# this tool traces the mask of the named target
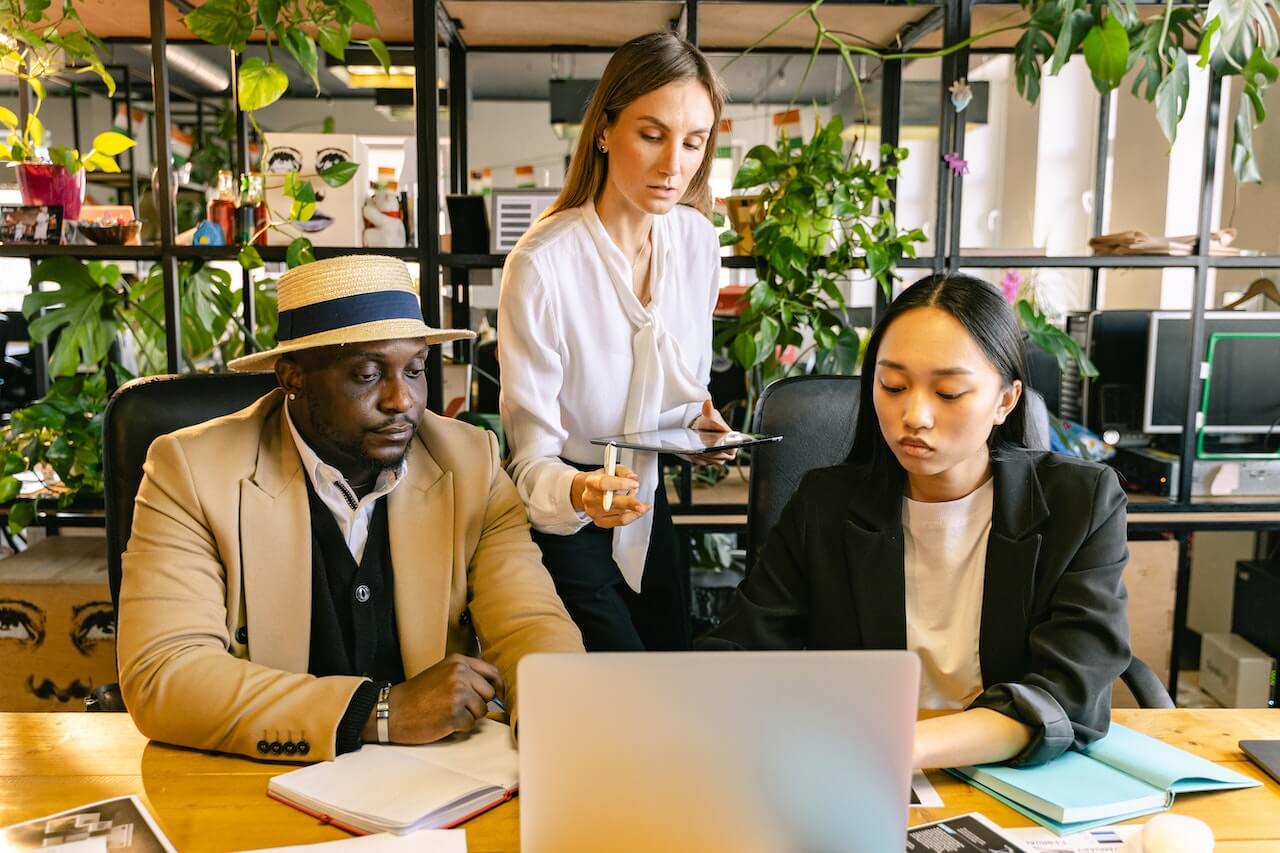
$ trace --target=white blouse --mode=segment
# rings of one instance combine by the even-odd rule
[[[908,650],[916,652],[921,659],[920,709],[965,709],[983,690],[979,646],[987,548],[992,522],[994,482],[990,479],[969,495],[958,500],[928,503],[903,498],[905,593]]]
[[[561,459],[597,466],[603,463],[603,448],[590,444],[590,439],[629,431],[685,426],[697,417],[707,394],[711,360],[711,319],[718,292],[720,246],[713,226],[701,213],[683,205],[653,219],[649,304],[643,307],[633,291],[630,264],[608,235],[591,204],[545,218],[524,235],[505,261],[499,304],[498,351],[501,368],[501,417],[511,452],[507,465],[534,528],[549,534],[572,535],[590,521],[571,507],[570,486],[577,471]],[[638,591],[652,520],[650,515],[615,531],[614,556],[630,586]],[[639,499],[649,501],[658,485],[656,456],[622,451],[619,460],[640,475]]]

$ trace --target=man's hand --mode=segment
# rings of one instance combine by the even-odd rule
[[[504,692],[500,674],[495,667],[481,659],[454,654],[410,679],[392,687],[389,695],[390,715],[388,722],[390,741],[402,744],[419,744],[430,743],[455,733],[468,731],[488,713],[487,702],[495,698],[502,700]],[[367,721],[363,731],[363,739],[367,742],[377,742],[376,710]]]

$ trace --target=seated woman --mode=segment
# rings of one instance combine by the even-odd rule
[[[848,464],[810,472],[802,481],[719,627],[698,644],[710,649],[910,649],[922,660],[920,708],[962,710],[916,724],[915,767],[946,767],[995,762],[1040,763],[1102,737],[1108,729],[1112,683],[1131,661],[1122,570],[1127,562],[1125,496],[1109,467],[1025,448],[1024,343],[1010,307],[992,286],[966,275],[934,275],[913,285],[894,301],[871,335],[866,351],[854,445]]]

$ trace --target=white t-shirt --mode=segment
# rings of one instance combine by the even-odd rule
[[[572,509],[569,486],[577,471],[560,460],[603,464],[604,448],[590,444],[591,438],[622,433],[634,368],[634,312],[646,311],[678,345],[686,370],[701,389],[694,399],[681,400],[657,413],[659,428],[687,426],[700,412],[711,370],[712,315],[718,294],[719,246],[713,225],[697,210],[679,204],[668,214],[653,217],[650,304],[641,306],[629,287],[621,298],[610,277],[609,261],[595,242],[603,230],[591,206],[563,211],[536,224],[508,256],[503,273],[499,305],[498,343],[502,387],[500,409],[510,452],[507,468],[527,509],[531,525],[542,533],[572,535],[590,520]],[[622,254],[606,243],[607,255]]]
[[[992,522],[994,482],[990,479],[968,496],[954,501],[928,503],[903,498],[903,516],[907,649],[918,653],[922,664],[919,706],[923,709],[963,709],[984,690],[978,652],[987,546]]]

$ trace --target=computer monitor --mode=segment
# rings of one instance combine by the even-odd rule
[[[477,194],[466,195],[460,194],[449,194],[446,198],[447,211],[452,235],[452,252],[456,254],[487,254],[490,246],[490,232],[486,196]]]
[[[1098,370],[1099,376],[1085,382],[1083,412],[1085,425],[1099,436],[1113,431],[1123,436],[1141,432],[1146,369],[1145,356],[1152,312],[1140,310],[1094,311],[1089,315],[1086,334],[1086,351]]]
[[[1256,338],[1225,338],[1218,343],[1213,362],[1213,372],[1204,430],[1206,434],[1264,434],[1280,431],[1280,339],[1265,336]],[[1191,323],[1189,312],[1152,312],[1149,323],[1144,402],[1144,431],[1157,434],[1181,434],[1188,404],[1187,353],[1190,345]],[[1280,312],[1206,312],[1206,348],[1200,359],[1207,357],[1208,340],[1215,333],[1280,333]]]

